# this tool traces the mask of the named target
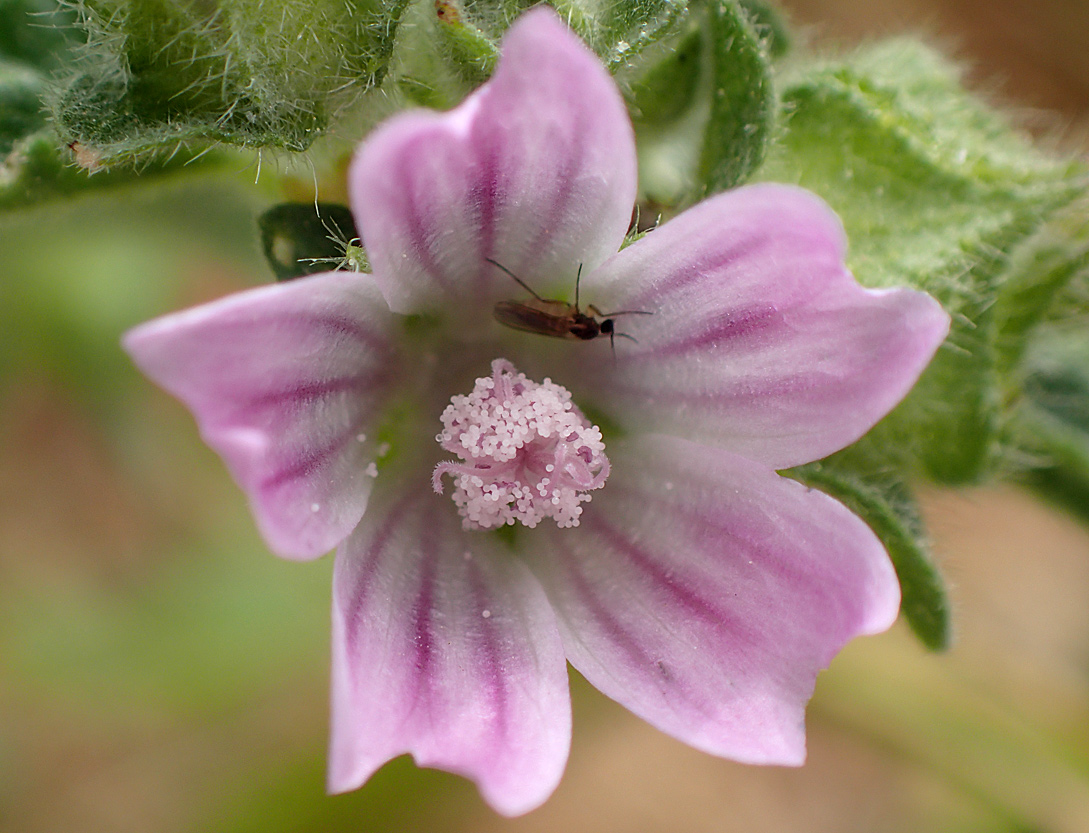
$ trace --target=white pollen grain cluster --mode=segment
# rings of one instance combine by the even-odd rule
[[[545,518],[551,518],[561,527],[578,526],[583,504],[592,498],[587,492],[603,487],[610,471],[599,428],[591,424],[571,401],[570,391],[546,378],[541,384],[528,379],[503,358],[492,362],[492,376],[478,378],[471,394],[454,396],[442,415],[443,430],[435,438],[445,450],[457,455],[461,460],[439,463],[433,475],[434,489],[441,494],[443,474],[454,476],[454,499],[466,529],[484,530],[518,522],[533,528]]]

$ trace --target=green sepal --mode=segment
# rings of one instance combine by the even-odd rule
[[[132,181],[138,172],[131,169],[102,170],[102,155],[98,149],[73,140],[63,141],[50,123],[43,102],[54,90],[51,79],[72,61],[81,37],[73,25],[75,14],[70,5],[49,0],[0,0],[0,209],[25,206],[79,192],[101,189]],[[142,175],[173,172],[195,160],[195,153],[183,148],[155,168],[141,168]],[[192,164],[191,171],[217,160],[218,154],[205,155],[200,166]]]
[[[1007,273],[996,302],[998,363],[1003,376],[1015,374],[1037,326],[1051,317],[1085,312],[1084,292],[1075,279],[1089,273],[1089,192],[1083,191],[1082,196],[1052,215],[1035,236],[1011,256]],[[1067,292],[1068,287],[1073,287],[1073,292]]]
[[[788,53],[792,44],[792,40],[788,26],[782,15],[781,10],[774,4],[765,0],[739,0],[741,6],[749,16],[757,32],[764,42],[769,55],[773,58],[780,58]]]
[[[1070,466],[1063,463],[1031,470],[1020,475],[1018,480],[1046,501],[1068,512],[1083,524],[1089,525],[1089,476],[1081,466]]]
[[[636,121],[647,124],[666,124],[675,120],[691,107],[697,93],[704,37],[697,28],[684,35],[674,48],[669,50],[664,57],[641,74],[632,84],[628,99],[633,117]]]
[[[250,147],[304,150],[323,132],[340,109],[380,82],[387,69],[400,16],[408,0],[277,0],[223,0],[215,4],[178,3],[167,0],[77,0],[81,25],[89,40],[78,65],[64,78],[51,102],[52,115],[62,138],[94,149],[104,167],[123,160],[145,159],[188,143],[222,142]]]
[[[705,128],[698,177],[704,193],[714,193],[734,186],[748,178],[764,159],[776,113],[776,101],[770,77],[770,62],[764,43],[746,13],[735,0],[712,0],[709,9],[709,55],[711,64],[710,115]]]
[[[630,63],[648,47],[676,33],[689,14],[689,3],[684,0],[629,0],[625,2],[599,3],[588,0],[548,0],[548,5],[552,6],[560,16],[604,61],[611,72],[616,72]],[[516,14],[536,4],[522,0],[499,0],[499,5],[504,9],[503,30],[512,22]]]
[[[1001,321],[996,306],[1018,252],[1035,241],[1044,228],[1085,190],[1084,173],[1076,164],[1042,155],[993,113],[962,91],[957,71],[927,48],[906,39],[876,45],[847,62],[793,68],[782,88],[783,109],[790,115],[760,178],[800,183],[823,196],[842,217],[850,241],[849,264],[860,282],[871,287],[914,286],[934,294],[954,317],[950,337],[907,400],[849,452],[868,465],[921,469],[939,482],[977,483],[994,470],[999,460],[999,437],[1006,400],[997,346]]]
[[[437,3],[425,0],[408,4],[398,31],[397,46],[392,57],[385,89],[397,92],[400,106],[416,106],[445,111],[457,105],[494,70],[494,59],[487,56],[499,42],[507,25],[499,25],[505,18],[497,18],[491,3],[473,6],[484,18],[467,11],[462,4],[449,0]]]
[[[42,99],[48,88],[50,74],[66,59],[71,43],[67,26],[71,17],[52,0],[0,0],[0,207],[5,208],[34,202],[41,197],[78,189],[80,185],[74,172],[65,170],[65,162],[72,157],[49,129]]]
[[[435,4],[435,14],[438,21],[436,28],[440,42],[446,53],[448,60],[464,81],[473,86],[481,84],[492,74],[499,57],[499,49],[497,43],[465,16],[459,3],[454,0],[439,0]]]
[[[67,60],[69,49],[78,39],[72,25],[75,16],[66,5],[56,0],[0,0],[0,59],[17,62],[45,73],[51,72]]]
[[[537,4],[523,0],[487,0],[467,3],[456,0],[420,1],[409,9],[412,25],[405,28],[391,72],[397,87],[413,103],[443,108],[452,106],[490,76],[499,58],[499,45],[506,30],[520,14]],[[601,5],[588,3],[583,0],[549,0],[557,13],[602,59],[614,74],[632,63],[649,47],[677,33],[688,16],[688,4],[679,0],[640,0],[636,2]]]
[[[831,462],[818,462],[783,472],[788,476],[837,499],[865,522],[886,547],[902,589],[901,612],[913,632],[926,647],[934,651],[943,651],[949,646],[951,630],[949,601],[944,582],[932,558],[918,510],[911,492],[904,483],[888,476],[864,479],[834,467]]]
[[[634,0],[600,5],[586,3],[587,9],[581,17],[584,22],[580,25],[573,23],[574,27],[606,62],[610,70],[614,73],[642,54],[644,50],[676,33],[689,15],[689,3],[684,0]],[[552,4],[563,15],[565,11],[575,5],[561,0],[553,0]]]
[[[12,208],[31,204],[46,199],[75,192],[89,185],[93,187],[105,184],[107,180],[103,177],[90,178],[72,165],[71,155],[49,130],[42,130],[15,141],[0,165],[0,208]]]
[[[1008,428],[1008,440],[1028,464],[1018,477],[1044,496],[1067,509],[1084,522],[1089,523],[1089,341],[1081,326],[1051,328],[1040,337],[1026,356],[1023,371],[1025,375],[1014,417]]]
[[[0,58],[0,160],[7,156],[18,141],[43,129],[47,123],[42,111],[41,96],[47,84],[43,74],[24,64]]]
[[[187,151],[181,151],[153,169],[139,171],[124,167],[107,170],[96,170],[94,151],[77,146],[65,147],[51,129],[43,129],[16,142],[12,149],[0,163],[0,209],[15,209],[83,192],[88,192],[129,184],[138,178],[145,180],[153,174],[160,176],[176,175],[183,170],[193,173],[222,163],[226,155],[209,153],[197,154]]]
[[[264,255],[278,281],[285,281],[311,274],[345,268],[363,272],[365,262],[351,211],[346,206],[330,203],[282,203],[272,207],[259,216],[258,223]]]

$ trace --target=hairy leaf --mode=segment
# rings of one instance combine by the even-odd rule
[[[171,0],[76,0],[87,42],[80,63],[70,72],[50,104],[61,137],[94,149],[102,166],[171,151],[187,143],[222,142],[246,146],[305,150],[326,128],[337,111],[360,94],[379,84],[387,69],[400,16],[408,0],[222,0],[216,3],[178,3]]]
[[[858,467],[880,462],[925,470],[933,479],[954,484],[982,479],[996,462],[1004,398],[997,346],[1001,321],[995,307],[1011,273],[1011,256],[1037,239],[1039,232],[1085,190],[1084,171],[1075,164],[1042,155],[997,116],[961,90],[957,71],[928,49],[911,41],[899,40],[878,45],[845,62],[798,69],[782,89],[788,124],[760,176],[803,184],[827,199],[842,217],[850,240],[849,262],[859,280],[872,287],[910,285],[931,292],[955,318],[950,337],[910,397],[851,451]],[[1036,275],[1021,278],[1035,283]]]
[[[776,111],[776,102],[770,79],[769,59],[763,42],[743,9],[735,0],[716,0],[710,4],[709,28],[711,63],[711,94],[710,116],[704,132],[699,178],[704,191],[713,193],[736,185],[748,178],[764,160]]]

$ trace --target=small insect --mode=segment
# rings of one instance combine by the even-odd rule
[[[101,152],[78,141],[67,142],[68,149],[72,152],[75,164],[92,175],[101,169]]]
[[[349,237],[331,217],[328,223],[323,217],[322,224],[328,233],[325,238],[341,250],[340,256],[300,258],[299,263],[320,264],[332,264],[335,271],[343,271],[366,272],[370,268],[366,253],[358,236]]]
[[[623,315],[641,314],[650,315],[651,311],[631,310],[603,313],[591,304],[587,308],[587,314],[582,311],[579,302],[579,286],[582,267],[580,263],[576,279],[575,300],[573,304],[560,300],[542,298],[535,291],[508,269],[493,259],[485,258],[488,262],[500,269],[532,295],[532,299],[526,302],[500,301],[495,304],[493,311],[494,316],[499,323],[514,329],[552,337],[582,340],[591,340],[607,334],[614,349],[616,336],[635,341],[634,337],[615,330],[614,318]]]

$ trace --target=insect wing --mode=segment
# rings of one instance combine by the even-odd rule
[[[497,321],[511,328],[543,335],[562,338],[578,338],[571,330],[574,319],[575,309],[568,303],[562,301],[533,299],[526,303],[504,301],[496,302],[493,313]]]

